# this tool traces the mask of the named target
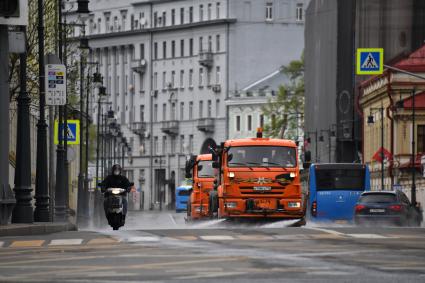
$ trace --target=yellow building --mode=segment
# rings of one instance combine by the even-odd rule
[[[374,76],[360,85],[359,110],[362,114],[363,152],[364,162],[370,166],[371,174],[371,185],[373,190],[380,190],[382,173],[381,166],[381,147],[384,147],[384,189],[391,189],[400,186],[407,195],[411,197],[412,172],[414,167],[416,174],[416,188],[417,201],[425,204],[425,182],[423,166],[421,166],[421,158],[425,153],[425,80],[385,68],[383,75]],[[391,66],[425,77],[425,45],[405,58],[400,60]],[[415,129],[414,133],[415,143],[415,157],[412,163],[412,142],[413,100],[411,95],[415,92]],[[381,126],[384,132],[382,143]]]

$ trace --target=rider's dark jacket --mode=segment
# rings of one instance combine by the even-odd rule
[[[101,185],[102,191],[106,190],[108,188],[120,188],[127,189],[127,191],[128,193],[131,189],[131,184],[129,180],[124,176],[120,175],[109,175],[102,181]]]

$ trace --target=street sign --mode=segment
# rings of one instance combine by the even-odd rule
[[[48,64],[45,68],[45,73],[46,95],[46,105],[66,105],[66,70],[64,65],[60,64]]]
[[[76,145],[80,143],[80,121],[78,120],[68,120],[67,123],[68,128],[66,132],[67,132],[67,143],[70,145]],[[54,132],[54,140],[55,144],[59,144],[59,141],[63,141],[62,132],[63,134],[63,124],[59,125],[58,121],[56,119],[55,123]]]
[[[375,75],[383,73],[383,67],[384,63],[383,56],[384,51],[383,48],[357,48],[357,64],[356,71],[357,75]]]

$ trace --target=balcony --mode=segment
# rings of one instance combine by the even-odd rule
[[[130,124],[130,130],[137,135],[141,137],[144,136],[144,132],[145,133],[147,128],[146,126],[146,122],[134,122]]]
[[[197,128],[198,130],[203,132],[210,133],[214,132],[215,124],[215,119],[213,118],[200,118],[202,119],[198,119],[198,123]]]
[[[169,120],[171,121],[163,121],[161,127],[162,132],[171,135],[177,135],[179,131],[179,121],[173,120]]]
[[[208,50],[210,51],[200,51],[199,56],[199,61],[200,65],[205,66],[203,67],[211,68],[213,64],[213,55],[212,51]]]
[[[147,65],[147,61],[144,59],[140,59],[142,60],[132,60],[131,63],[131,69],[135,72],[141,74],[143,74],[145,72]]]

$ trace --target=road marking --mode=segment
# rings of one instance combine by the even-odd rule
[[[300,234],[296,234],[292,235],[274,235],[273,237],[278,240],[294,240],[307,239],[306,235]]]
[[[211,241],[218,240],[235,240],[235,238],[231,236],[225,235],[208,235],[204,236],[201,236],[199,237],[203,240]]]
[[[353,238],[366,239],[383,239],[392,238],[386,236],[375,234],[346,234],[346,236],[353,237]]]
[[[30,241],[13,241],[11,245],[9,246],[14,248],[17,247],[41,247],[43,245],[44,241],[45,240],[34,240]]]
[[[156,242],[160,240],[160,238],[159,237],[147,236],[141,236],[137,237],[132,237],[125,239],[124,238],[124,242],[134,243],[135,242]]]
[[[74,245],[78,245],[82,244],[83,240],[84,239],[54,239],[53,241],[52,239],[49,245],[50,246],[61,246]]]
[[[341,236],[345,236],[345,234],[337,231],[328,229],[312,227],[304,227],[301,229],[308,229],[318,231],[324,232],[330,234]]]
[[[177,226],[177,223],[174,218],[170,213],[169,216],[171,219],[174,225]]]
[[[229,276],[241,275],[246,274],[246,272],[242,272],[234,271],[236,272],[229,271],[231,272],[199,272],[199,273],[195,275],[185,276],[176,277],[176,279],[181,280],[199,279],[204,278],[215,278]]]
[[[118,243],[118,240],[113,238],[95,238],[97,239],[93,239],[88,242],[87,245],[94,245],[109,244],[113,244]]]
[[[183,240],[190,241],[194,241],[198,240],[198,237],[194,236],[177,236],[175,237],[170,238],[172,239]]]
[[[240,236],[236,236],[241,240],[273,240],[274,238],[270,236],[264,235],[238,235]]]
[[[316,239],[341,239],[342,237],[341,235],[331,234],[319,234],[315,235],[309,235],[311,238]]]

